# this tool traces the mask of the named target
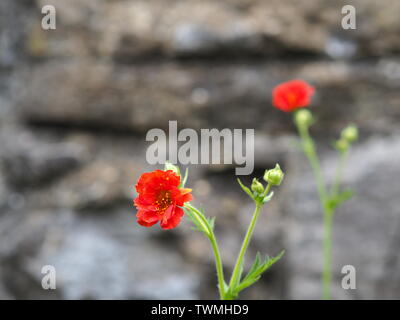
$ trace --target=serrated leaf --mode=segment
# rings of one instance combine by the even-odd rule
[[[285,252],[283,249],[276,257],[271,257],[267,256],[260,270],[260,275],[268,269],[274,264],[281,259]]]
[[[187,215],[194,225],[193,230],[199,231],[205,233],[208,237],[209,235],[209,231],[206,225],[200,221],[202,220],[195,216],[197,214],[190,209],[185,207],[183,208]]]
[[[252,267],[249,271],[245,278],[250,278],[254,276],[260,275],[281,258],[284,253],[284,251],[283,251],[277,256],[272,258],[268,256],[263,260],[265,261],[261,261],[260,254],[258,253]]]
[[[237,180],[243,191],[249,195],[253,200],[254,198],[254,196],[252,192],[249,188],[244,185],[243,184],[240,179],[237,179]]]
[[[278,256],[274,257],[267,257],[262,261],[259,253],[257,253],[255,260],[253,264],[248,273],[238,286],[236,286],[232,292],[233,295],[237,294],[238,296],[239,292],[253,284],[260,279],[261,275],[274,264],[281,259],[284,254],[283,250]]]
[[[208,233],[208,231],[204,229],[204,228],[199,222],[194,215],[194,213],[189,209],[185,207],[183,207],[184,210],[186,214],[194,225],[194,227],[192,227],[192,230]]]
[[[252,273],[260,266],[261,260],[261,256],[259,252],[257,252],[256,257],[250,269],[249,270],[247,275],[245,276],[248,277],[248,275]]]
[[[195,226],[195,230],[205,233],[207,237],[210,237],[213,229],[214,227],[215,217],[213,217],[209,218],[205,217],[204,213],[190,205],[183,207],[184,211],[186,212],[188,216]]]
[[[208,217],[210,218],[206,218],[209,225],[212,230],[214,230],[215,221],[215,217]]]

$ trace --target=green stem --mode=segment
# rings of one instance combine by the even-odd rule
[[[209,238],[212,246],[215,258],[216,269],[217,271],[218,283],[220,298],[221,300],[225,300],[225,283],[223,269],[222,261],[219,250],[218,245],[214,234],[212,231],[212,236]]]
[[[331,269],[332,261],[332,236],[333,220],[334,208],[326,208],[324,211],[324,229],[323,250],[324,262],[322,279],[323,285],[323,299],[327,300],[331,299],[330,289],[332,273]],[[331,197],[334,197],[338,195],[343,172],[346,163],[348,152],[348,148],[346,150],[340,153],[340,157],[338,166],[336,172],[331,192]]]
[[[197,209],[189,204],[185,204],[185,207],[192,211],[195,217],[200,224],[208,231],[207,236],[211,243],[215,259],[216,271],[217,271],[218,283],[220,299],[223,300],[225,299],[225,284],[223,268],[222,260],[216,238],[212,228],[202,213]]]
[[[332,239],[333,211],[324,211],[324,228],[323,251],[323,258],[324,256],[323,263],[324,263],[323,268],[322,280],[323,290],[323,300],[330,300],[331,298],[330,290],[332,277],[331,264],[332,266]]]
[[[326,208],[327,194],[324,180],[320,166],[318,157],[315,148],[314,142],[309,134],[308,127],[304,126],[298,126],[298,130],[302,141],[303,150],[308,159],[313,171],[315,177],[316,179],[317,187],[322,207]]]
[[[236,262],[229,284],[229,288],[232,289],[235,287],[239,280],[243,263],[244,257],[251,239],[262,205],[262,203],[257,202],[250,224],[248,228],[244,239],[238,256]],[[268,185],[265,190],[264,196],[268,194],[272,186]]]
[[[332,274],[331,268],[332,260],[332,223],[334,210],[329,207],[328,200],[328,195],[324,179],[322,173],[319,160],[316,151],[314,143],[308,131],[308,126],[297,126],[302,143],[303,150],[308,159],[314,174],[316,180],[319,197],[323,212],[324,233],[323,238],[323,266],[322,277],[323,299],[331,299],[330,292]],[[340,177],[336,181],[340,181]],[[339,172],[341,172],[341,168]]]

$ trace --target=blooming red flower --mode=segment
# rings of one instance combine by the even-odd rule
[[[174,171],[170,170],[165,171],[161,170],[155,170],[155,171],[142,174],[136,185],[136,190],[139,196],[134,200],[134,204],[138,210],[136,217],[139,224],[146,227],[150,227],[160,221],[162,229],[170,229],[174,228],[179,224],[184,213],[182,207],[184,203],[192,200],[191,189],[183,188],[179,188],[180,182],[180,177]]]
[[[277,86],[273,89],[273,105],[277,108],[283,111],[288,112],[292,111],[299,108],[308,106],[310,103],[310,99],[316,89],[304,81],[300,80],[292,80],[281,84]]]

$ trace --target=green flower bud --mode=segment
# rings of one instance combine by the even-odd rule
[[[170,170],[171,170],[177,174],[178,176],[182,176],[181,175],[179,167],[169,162],[166,162],[164,168],[165,171]]]
[[[346,140],[342,138],[343,139],[340,139],[335,142],[335,146],[337,150],[341,152],[346,152],[344,151],[348,150],[349,146],[349,142]]]
[[[274,169],[266,170],[265,174],[264,175],[264,180],[270,184],[273,185],[280,185],[283,179],[284,175],[278,163],[275,167]]]
[[[262,194],[264,192],[264,188],[262,184],[263,183],[261,183],[255,178],[254,178],[251,186],[251,190],[257,194]]]
[[[300,127],[303,126],[307,126],[307,127],[311,125],[313,121],[313,116],[311,112],[307,109],[299,109],[295,114],[295,121],[296,125]]]
[[[355,142],[358,138],[358,128],[354,125],[350,125],[341,131],[341,139],[345,140],[349,143],[351,143]]]

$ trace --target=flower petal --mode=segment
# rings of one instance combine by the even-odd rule
[[[183,210],[177,206],[171,205],[166,211],[164,214],[160,224],[163,229],[172,229],[176,227],[180,222],[182,217],[184,214]]]
[[[180,177],[172,170],[155,170],[155,171],[142,174],[136,185],[136,189],[138,193],[138,197],[134,200],[134,204],[138,210],[137,216],[139,224],[148,227],[153,225],[159,221],[163,229],[172,229],[178,225],[184,213],[180,207],[184,205],[184,203],[192,200],[191,189],[185,188],[179,189],[180,181]]]
[[[142,225],[148,227],[153,225],[157,223],[160,219],[160,217],[157,212],[153,211],[151,211],[139,210],[136,216],[137,218],[137,222]]]

